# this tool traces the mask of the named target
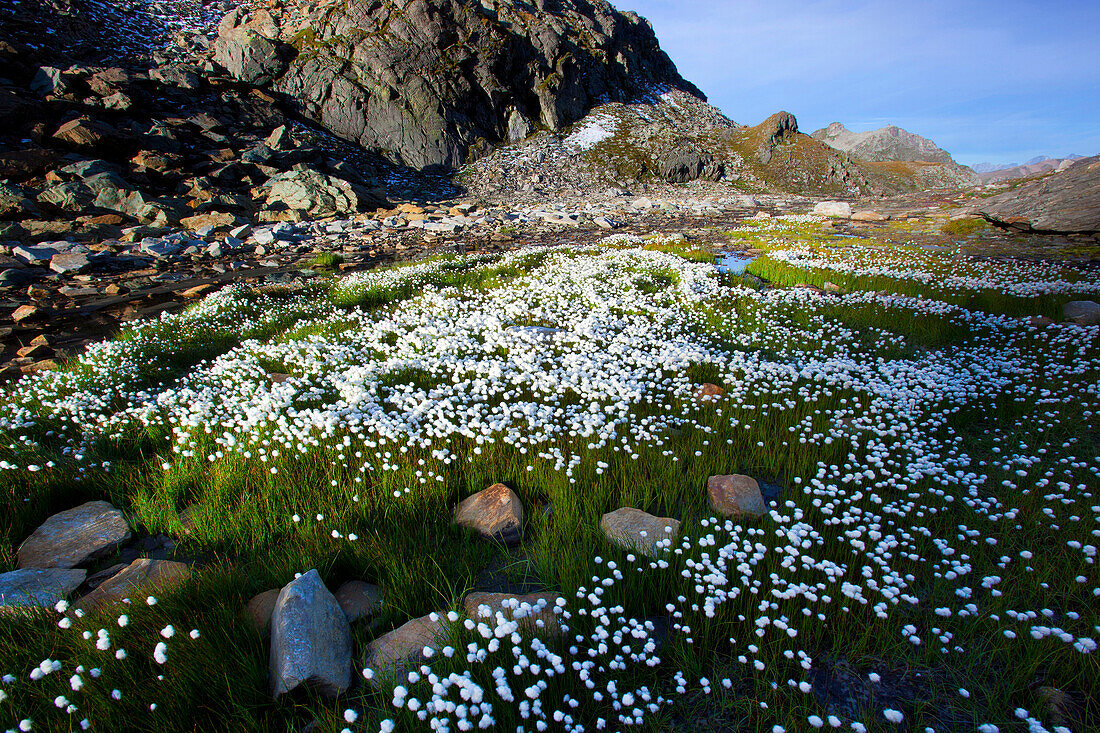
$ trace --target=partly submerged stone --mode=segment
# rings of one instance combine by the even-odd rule
[[[448,638],[449,623],[445,613],[434,612],[410,621],[398,628],[377,638],[369,644],[362,659],[362,666],[373,671],[375,675],[371,680],[375,685],[380,676],[399,675],[418,664],[423,657],[425,647],[438,650]]]
[[[143,595],[172,588],[180,584],[189,575],[189,568],[186,564],[173,561],[139,558],[96,588],[79,599],[76,605],[90,612],[122,602],[127,598],[134,599]]]
[[[517,543],[521,538],[525,515],[522,503],[517,495],[508,487],[503,484],[498,483],[463,500],[456,508],[454,518],[459,525],[475,530],[485,538],[499,540],[508,544]]]
[[[606,537],[615,544],[629,550],[636,550],[652,556],[658,553],[657,543],[666,539],[675,539],[679,531],[680,521],[674,519],[655,516],[635,508],[624,507],[602,516],[600,526]]]
[[[271,615],[270,679],[273,697],[277,697],[304,685],[330,697],[341,694],[350,688],[352,679],[351,660],[352,647],[349,621],[334,596],[329,592],[316,570],[310,570],[289,583],[280,591]]]
[[[707,488],[710,505],[713,510],[723,515],[736,515],[747,514],[759,516],[766,512],[766,504],[762,495],[759,484],[755,479],[746,475],[735,474],[731,475],[718,475],[709,477]]]
[[[24,568],[0,574],[0,614],[18,609],[35,608],[49,608],[65,598],[83,582],[86,576],[86,571],[82,569],[40,568]]]
[[[482,592],[476,592],[468,595],[464,601],[464,608],[468,616],[476,621],[485,621],[491,624],[490,619],[495,619],[497,612],[501,612],[507,620],[516,622],[535,632],[546,631],[552,634],[562,633],[557,609],[564,604],[564,599],[560,594],[552,592],[539,592],[522,595]]]
[[[108,553],[131,536],[128,525],[121,511],[105,501],[93,501],[51,516],[24,541],[17,551],[18,566],[22,568],[32,567],[71,568]]]

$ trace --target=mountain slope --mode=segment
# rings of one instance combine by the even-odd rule
[[[238,9],[223,19],[215,46],[215,59],[240,80],[269,87],[286,96],[300,113],[348,140],[387,152],[394,160],[420,168],[437,164],[454,168],[503,141],[522,139],[538,129],[560,130],[583,117],[597,103],[631,100],[656,88],[677,89],[704,100],[704,95],[682,78],[660,47],[649,23],[632,12],[621,13],[603,0],[488,0],[476,4],[459,0],[414,0],[406,3],[372,0],[331,0],[248,14]]]

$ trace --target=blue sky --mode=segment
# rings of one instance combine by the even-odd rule
[[[698,85],[714,104],[738,123],[755,124],[781,108],[793,113],[806,133],[838,120],[855,132],[895,124],[932,139],[964,164],[1022,162],[1038,155],[1100,154],[1100,0],[1001,0],[994,2],[983,0],[788,0],[611,0],[618,8],[638,12],[652,22],[660,41],[684,77]]]

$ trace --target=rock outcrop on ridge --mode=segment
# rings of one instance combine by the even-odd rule
[[[886,175],[902,172],[891,163],[909,163],[905,172],[913,176],[919,185],[930,187],[943,186],[958,187],[978,184],[981,180],[974,171],[957,163],[948,152],[939,147],[931,140],[893,125],[870,131],[856,133],[850,131],[837,121],[827,127],[813,132],[812,137],[859,160],[874,164],[887,164],[874,166]]]
[[[269,87],[284,95],[301,114],[347,140],[387,152],[392,159],[416,168],[438,165],[455,168],[500,142],[522,139],[539,129],[559,131],[580,119],[599,103],[629,101],[658,89],[678,89],[704,100],[702,93],[679,75],[646,20],[631,12],[620,12],[603,0],[538,0],[534,4],[517,0],[416,0],[400,3],[389,0],[330,0],[276,11],[237,9],[222,19],[213,58],[240,81]]]
[[[1064,170],[1024,184],[1014,189],[987,199],[976,208],[979,214],[996,225],[1024,231],[1089,234],[1100,232],[1100,155],[1079,160]]]

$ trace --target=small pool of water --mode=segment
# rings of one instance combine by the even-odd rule
[[[716,266],[719,272],[740,275],[745,273],[747,266],[757,258],[755,257],[748,257],[738,254],[730,254],[726,253],[720,255]]]

